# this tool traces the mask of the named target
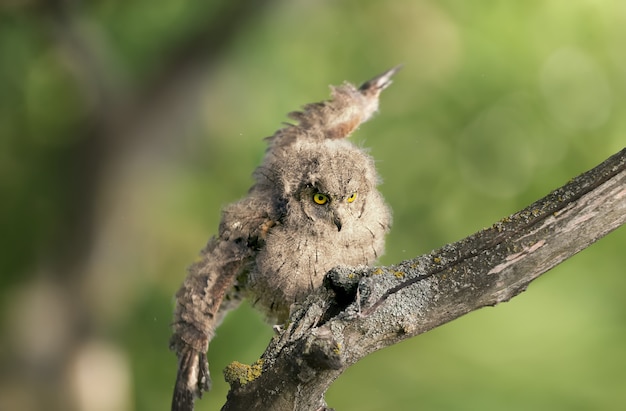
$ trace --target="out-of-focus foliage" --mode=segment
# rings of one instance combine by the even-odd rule
[[[243,25],[231,19],[238,2],[187,0],[144,1],[42,2],[32,1],[0,6],[0,285],[0,409],[167,410],[177,365],[167,346],[174,294],[189,264],[218,225],[220,207],[244,195],[264,151],[263,137],[270,135],[300,105],[328,97],[328,84],[363,81],[401,62],[405,67],[382,97],[381,113],[353,136],[371,149],[385,183],[380,187],[394,210],[394,225],[382,263],[401,261],[463,237],[519,209],[621,149],[626,141],[626,3],[620,0],[526,1],[276,1],[262,6]],[[625,408],[626,373],[625,232],[622,228],[533,283],[528,292],[494,309],[481,310],[400,345],[376,353],[350,369],[330,388],[328,404],[340,410],[418,409],[433,410],[588,410]],[[231,361],[254,362],[273,333],[247,304],[227,318],[208,351],[215,389],[198,403],[197,410],[219,410],[227,390],[220,371]],[[204,43],[185,40],[225,21],[235,33],[223,32],[223,44],[211,58],[196,61],[201,80],[186,85],[187,77],[163,70],[192,46],[201,54]],[[172,85],[176,98],[152,97],[151,90]],[[146,117],[142,105],[153,108]]]

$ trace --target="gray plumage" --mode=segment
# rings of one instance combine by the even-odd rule
[[[281,129],[268,139],[269,146],[263,162],[254,173],[255,183],[245,198],[227,207],[223,212],[218,235],[210,240],[196,263],[191,266],[182,287],[178,292],[171,347],[178,355],[179,365],[172,407],[175,411],[192,410],[194,399],[211,388],[206,359],[208,344],[225,313],[247,297],[266,314],[269,320],[278,323],[286,321],[292,303],[300,301],[321,285],[326,272],[338,265],[353,266],[373,264],[383,252],[385,235],[391,224],[390,211],[376,187],[379,181],[372,158],[362,149],[344,139],[378,110],[378,94],[391,83],[390,78],[398,69],[394,68],[365,83],[359,89],[348,83],[332,89],[332,100],[306,105],[302,111],[289,114],[299,123]]]

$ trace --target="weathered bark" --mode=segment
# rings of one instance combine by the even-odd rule
[[[223,410],[325,410],[324,394],[332,382],[351,365],[372,352],[425,332],[474,310],[506,301],[525,290],[531,281],[623,224],[626,219],[626,148],[595,168],[583,174],[526,208],[464,239],[422,256],[387,267],[359,268],[336,268],[329,273],[322,288],[293,310],[289,323],[283,331],[273,339],[258,363],[250,367],[232,363],[224,373],[232,386]]]

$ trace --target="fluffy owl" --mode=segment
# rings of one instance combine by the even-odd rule
[[[391,224],[390,211],[376,187],[379,182],[373,159],[363,150],[345,139],[363,122],[369,119],[378,109],[378,96],[391,82],[390,78],[399,68],[394,68],[357,87],[347,83],[332,89],[332,98],[327,101],[306,105],[302,111],[289,114],[298,124],[289,124],[268,138],[269,144],[263,163],[254,172],[255,182],[246,197],[224,209],[218,234],[209,241],[197,262],[190,267],[186,278],[177,294],[173,334],[170,345],[178,357],[178,372],[171,410],[188,411],[193,409],[194,399],[211,388],[206,355],[208,344],[225,313],[246,297],[265,313],[269,321],[279,324],[287,319],[292,303],[300,301],[321,285],[326,272],[339,265],[349,266],[372,265],[383,252],[385,235]]]

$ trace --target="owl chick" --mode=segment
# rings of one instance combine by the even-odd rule
[[[197,262],[189,268],[188,274],[176,296],[175,318],[170,346],[178,355],[178,371],[172,405],[172,411],[192,411],[194,399],[211,388],[206,356],[209,342],[226,312],[237,306],[242,299],[247,297],[266,314],[269,320],[279,324],[287,320],[292,303],[300,301],[321,285],[326,272],[339,265],[349,266],[372,265],[383,252],[385,235],[391,224],[390,211],[376,187],[379,181],[372,158],[363,150],[345,139],[363,122],[367,121],[378,109],[378,96],[399,68],[394,68],[357,87],[347,83],[332,89],[332,98],[328,101],[306,105],[302,111],[289,114],[298,123],[279,130],[272,136],[263,162],[254,173],[255,183],[245,198],[227,207],[223,212],[218,235],[210,239]]]

